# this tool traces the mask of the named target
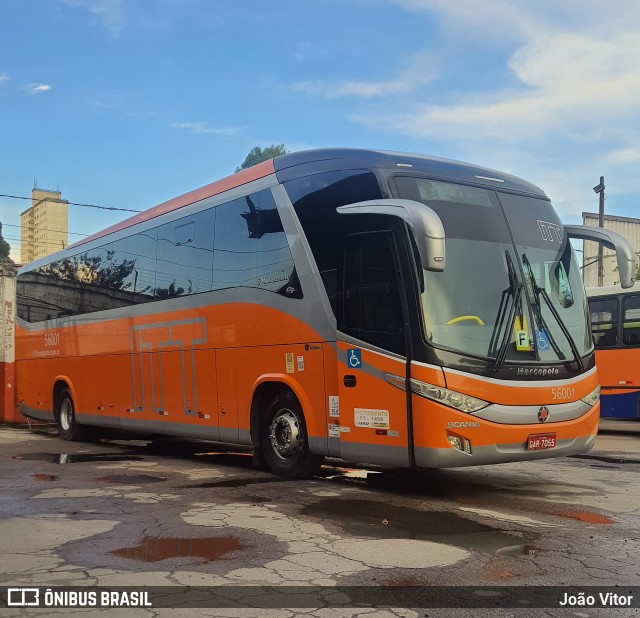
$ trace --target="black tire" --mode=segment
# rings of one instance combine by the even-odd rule
[[[289,392],[283,392],[276,396],[267,407],[261,419],[260,430],[260,443],[264,457],[269,468],[274,474],[295,478],[306,478],[312,476],[320,467],[324,459],[323,455],[317,455],[310,452],[305,421],[301,405],[293,394]]]
[[[88,434],[87,429],[76,422],[75,413],[75,408],[72,396],[68,388],[64,387],[59,393],[56,400],[55,411],[55,418],[59,435],[63,439],[69,441],[81,441],[86,439]]]

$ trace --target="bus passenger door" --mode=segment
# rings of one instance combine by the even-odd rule
[[[404,384],[407,363],[402,302],[402,289],[398,256],[394,238],[390,231],[355,234],[345,237],[343,262],[338,274],[338,295],[337,302],[338,324],[337,342],[338,364],[339,419],[329,418],[330,452],[335,450],[335,438],[339,438],[340,456],[350,461],[405,467],[409,465],[406,395]]]

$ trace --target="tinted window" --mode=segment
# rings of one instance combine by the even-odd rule
[[[112,288],[125,291],[136,297],[136,302],[140,302],[140,295],[146,300],[152,300],[156,283],[155,273],[156,265],[157,239],[157,229],[152,229],[128,237],[112,243],[113,257],[111,261],[115,276],[112,282]]]
[[[302,294],[285,233],[270,190],[264,190],[251,195],[161,226],[52,263],[20,276],[17,285],[19,317],[30,322],[98,311],[218,289],[241,286],[256,287],[294,298],[301,298]]]
[[[588,301],[591,320],[591,325],[595,348],[611,347],[617,345],[618,304],[618,300],[614,298],[606,299],[593,298]]]
[[[295,271],[293,261],[285,233],[270,190],[265,190],[216,207],[213,288],[218,289],[233,287],[256,287],[292,297],[301,297],[301,291]]]
[[[625,345],[640,346],[640,295],[629,296],[624,298],[624,305],[623,309],[624,313],[623,330],[623,342]]]
[[[166,224],[158,228],[158,252],[155,296],[159,298],[173,297],[208,291],[212,289],[213,269],[213,247],[215,208]]]
[[[367,200],[380,199],[382,195],[377,179],[373,173],[360,170],[347,170],[330,172],[308,176],[288,182],[285,186],[300,222],[323,280],[332,307],[336,312],[337,274],[338,263],[342,258],[342,242],[345,235],[357,230],[360,217],[351,217],[337,214],[336,208],[343,205]]]
[[[363,340],[396,352],[404,354],[403,320],[400,290],[390,234],[361,234],[346,239],[344,254],[344,287],[342,299],[343,310],[338,320],[338,328],[344,332]]]
[[[111,243],[51,263],[19,276],[18,282],[18,316],[31,322],[117,308],[153,299],[153,289],[155,261],[155,241],[151,240],[155,232],[134,236],[115,243]]]

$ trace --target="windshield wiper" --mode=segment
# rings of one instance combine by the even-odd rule
[[[492,355],[495,351],[495,361],[490,371],[495,372],[500,370],[504,363],[508,350],[510,335],[520,302],[523,288],[523,284],[518,282],[513,262],[508,250],[504,252],[505,254],[509,277],[509,287],[503,290],[497,316],[489,345],[489,354]],[[506,320],[507,326],[503,331],[503,327],[507,313],[508,302],[509,297],[513,298],[508,319]],[[498,345],[498,336],[503,333],[499,346]]]
[[[584,363],[580,355],[574,340],[559,314],[545,289],[539,286],[535,277],[530,263],[526,255],[523,252],[522,257],[523,263],[527,266],[528,272],[533,288],[534,293],[536,297],[536,301],[539,306],[539,297],[542,296],[568,342],[575,359],[581,372],[585,369]]]

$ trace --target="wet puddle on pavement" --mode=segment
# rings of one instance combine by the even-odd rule
[[[553,513],[557,516],[573,519],[586,523],[608,525],[615,524],[614,520],[607,516],[596,513],[585,511],[562,511]]]
[[[206,562],[210,562],[225,559],[226,555],[236,551],[244,549],[244,545],[235,537],[185,538],[168,538],[144,537],[137,546],[115,550],[110,553],[116,556],[147,563],[160,561],[172,558],[183,557],[192,557],[201,558]]]
[[[58,454],[52,453],[30,453],[11,456],[13,460],[43,461],[56,464],[81,463],[98,462],[125,461],[142,461],[143,457],[127,454],[102,454],[80,453],[69,454],[65,453]]]
[[[257,484],[269,484],[278,483],[295,482],[295,479],[272,476],[273,477],[261,478],[241,478],[229,479],[218,481],[213,481],[190,485],[186,488],[235,488],[244,487]]]
[[[37,473],[39,474],[34,474],[32,475],[35,480],[48,482],[49,481],[55,481],[59,479],[59,477],[54,475],[45,474]]]
[[[623,459],[616,457],[599,456],[597,455],[584,454],[582,455],[574,455],[570,458],[577,459],[592,460],[599,461],[604,463],[621,465],[626,464],[640,464],[640,460],[636,459]]]
[[[302,514],[333,522],[353,535],[386,539],[390,538],[423,540],[455,546],[474,551],[479,551],[507,556],[531,555],[534,548],[527,542],[531,540],[522,534],[502,531],[466,518],[451,512],[439,511],[423,511],[407,507],[397,506],[378,501],[356,500],[347,501],[334,498],[329,498],[304,508]]]
[[[136,475],[116,475],[99,477],[95,480],[103,482],[130,485],[138,485],[156,483],[166,481],[167,477],[164,477],[142,474]]]

